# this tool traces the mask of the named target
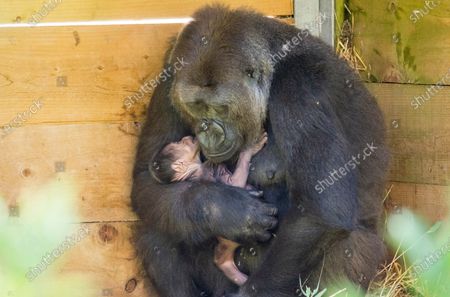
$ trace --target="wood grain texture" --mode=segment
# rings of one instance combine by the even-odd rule
[[[82,222],[113,221],[127,221],[136,219],[130,208],[131,171],[134,161],[134,153],[137,140],[138,127],[133,122],[118,124],[102,124],[104,123],[77,125],[39,125],[21,127],[14,130],[0,141],[0,149],[2,156],[0,163],[0,195],[6,199],[9,205],[20,204],[19,200],[21,189],[33,190],[53,178],[64,179],[70,179],[77,187],[78,193],[77,210]]]
[[[45,1],[37,0],[18,1],[12,0],[2,0],[0,15],[0,23],[27,22],[37,12],[42,11],[46,16],[42,18],[43,22],[84,21],[101,20],[112,20],[158,18],[188,17],[197,9],[206,4],[214,3],[214,1],[206,0],[190,0],[186,1],[166,0],[167,1],[143,0],[114,0],[110,1],[102,0],[49,0]],[[267,15],[293,15],[293,0],[227,0],[221,2],[234,8],[244,6],[250,7],[259,11]],[[60,3],[53,8],[47,11],[43,5],[49,3]]]
[[[69,273],[76,273],[81,274],[90,280],[93,284],[93,292],[92,296],[106,296],[123,297],[127,296],[146,297],[157,297],[157,295],[151,286],[146,282],[135,251],[130,240],[134,224],[132,223],[119,222],[119,223],[98,223],[78,225],[90,231],[88,236],[75,245],[72,249],[68,250],[59,261],[63,262],[60,272],[63,275]]]
[[[397,1],[384,0],[378,1],[350,0],[350,8],[355,19],[354,34],[354,44],[360,53],[365,64],[369,66],[368,80],[380,82],[415,83],[435,84],[449,72],[450,64],[450,1],[425,1],[419,0]],[[445,83],[450,85],[450,77]]]
[[[168,44],[169,37],[177,33],[181,25],[138,25],[132,26],[70,27],[44,28],[16,28],[1,31],[0,38],[0,103],[0,125],[8,123],[19,113],[24,112],[34,100],[41,98],[44,105],[43,110],[29,119],[27,123],[83,122],[100,121],[126,121],[134,118],[134,112],[127,113],[124,106],[124,100],[135,93],[146,79],[156,77],[161,70],[163,56]],[[136,112],[143,112],[142,105],[136,104]],[[151,91],[145,99],[150,97]]]
[[[442,186],[418,184],[390,182],[387,185],[391,190],[385,202],[385,207],[388,212],[391,213],[401,212],[404,207],[413,211],[430,222],[435,222],[441,220],[446,220],[450,218],[450,214],[449,210],[450,204],[450,187],[446,186]]]
[[[450,185],[450,87],[445,87],[432,92],[433,95],[426,96],[427,90],[430,86],[399,85],[393,84],[367,84],[369,90],[375,95],[380,106],[384,113],[388,132],[388,141],[392,154],[390,174],[390,179],[395,181],[424,184]],[[412,102],[420,102],[416,109]],[[431,98],[425,101],[420,98]]]

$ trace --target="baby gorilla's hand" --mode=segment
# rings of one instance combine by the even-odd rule
[[[252,157],[258,153],[264,146],[267,142],[268,140],[268,136],[267,132],[264,132],[261,136],[260,140],[258,141],[251,147],[249,149],[250,152]]]

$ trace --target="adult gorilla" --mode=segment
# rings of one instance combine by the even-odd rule
[[[273,297],[298,295],[299,278],[310,287],[315,287],[321,278],[321,287],[329,286],[336,281],[346,278],[366,288],[383,256],[384,247],[377,233],[384,179],[388,159],[384,141],[384,128],[382,116],[373,98],[345,62],[337,58],[330,47],[307,32],[248,10],[232,10],[219,6],[208,6],[196,12],[193,20],[181,31],[166,57],[166,70],[152,98],[138,148],[132,195],[133,207],[144,224],[138,235],[138,250],[147,271],[161,297],[219,296],[223,295]],[[254,159],[249,182],[264,191],[264,202],[252,196],[245,190],[216,183],[187,181],[164,185],[156,183],[149,171],[153,156],[166,144],[195,133],[201,144],[203,155],[213,162],[227,162],[231,169],[239,151],[253,143],[260,135],[263,128],[269,132],[269,143]],[[213,265],[213,251],[218,235],[243,244],[235,259],[242,271],[251,275],[246,284],[238,289]],[[183,63],[178,71],[171,71],[176,60]],[[279,220],[277,230],[272,230],[276,224],[275,216]]]

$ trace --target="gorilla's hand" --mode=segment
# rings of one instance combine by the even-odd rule
[[[210,224],[215,235],[224,237],[230,240],[242,243],[259,241],[263,242],[271,239],[271,233],[269,230],[273,229],[277,224],[277,220],[275,217],[277,213],[277,208],[272,205],[265,203],[254,197],[250,191],[235,187],[225,187],[224,196],[214,197],[216,198],[207,210],[209,213]]]

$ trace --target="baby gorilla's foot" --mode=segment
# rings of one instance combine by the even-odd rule
[[[248,277],[248,276],[239,271],[237,267],[234,263],[234,261],[226,261],[218,266],[220,270],[222,270],[227,278],[229,278],[231,281],[239,286],[241,286],[247,281]]]
[[[234,255],[235,251],[239,244],[230,240],[226,239],[222,237],[218,237],[219,242],[215,249],[214,257],[214,261],[218,268],[223,271],[224,275],[234,283],[240,286],[244,284],[247,280],[247,275],[243,274],[237,267],[234,262]]]

